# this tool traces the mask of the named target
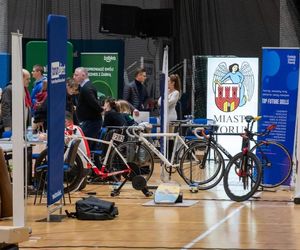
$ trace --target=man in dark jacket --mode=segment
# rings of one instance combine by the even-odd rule
[[[98,138],[100,131],[102,123],[102,118],[101,113],[103,110],[97,98],[97,91],[88,77],[88,72],[86,68],[81,67],[76,68],[73,76],[74,80],[79,86],[80,91],[78,99],[78,104],[76,109],[76,113],[85,137]],[[95,147],[96,143],[92,141],[89,141],[90,150]]]
[[[145,86],[144,87],[144,82],[146,79],[146,73],[145,69],[141,68],[138,68],[135,73],[135,80],[127,85],[124,86],[123,97],[123,99],[127,101],[134,106],[135,110],[134,111],[135,115],[138,115],[138,111],[141,111],[146,110],[146,106],[145,108],[146,103],[149,98],[148,92]]]

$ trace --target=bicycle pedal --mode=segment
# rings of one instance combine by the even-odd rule
[[[119,191],[112,191],[111,194],[112,197],[118,196],[120,193]]]
[[[154,193],[151,191],[149,191],[143,194],[147,197],[151,197]]]
[[[194,184],[196,183],[192,184],[188,187],[190,187],[190,192],[193,193],[198,193],[199,188],[198,184]]]

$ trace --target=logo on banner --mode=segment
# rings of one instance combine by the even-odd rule
[[[244,106],[247,102],[252,100],[253,95],[255,86],[254,75],[251,67],[248,62],[243,62],[240,68],[239,64],[235,63],[232,64],[227,67],[226,62],[220,62],[215,70],[213,77],[213,89],[215,96],[215,102],[218,109],[224,112],[231,112],[235,110],[239,107]]]
[[[104,61],[108,63],[110,63],[112,61],[116,61],[116,59],[117,61],[116,56],[112,56],[108,55],[110,56],[104,56]]]
[[[51,63],[51,82],[52,84],[57,83],[65,82],[66,68],[66,66],[58,61]]]

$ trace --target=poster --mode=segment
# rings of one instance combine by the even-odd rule
[[[207,65],[207,118],[215,120],[219,127],[218,132],[227,134],[242,133],[246,124],[244,117],[248,115],[256,116],[258,112],[258,58],[223,57],[209,57]],[[241,151],[241,143],[242,139],[240,136],[222,135],[218,137],[218,142],[233,155]],[[256,126],[254,126],[254,131],[256,130]]]
[[[118,57],[118,53],[113,53],[109,52],[105,53],[89,53],[83,52],[85,53],[81,53],[81,66],[86,68],[89,73],[89,78],[93,83],[97,90],[98,98],[100,98],[103,96],[108,96],[118,98]]]
[[[276,124],[276,129],[268,137],[268,139],[274,140],[284,145],[292,156],[293,154],[295,136],[296,115],[297,107],[297,99],[299,75],[299,48],[263,48],[262,75],[262,84],[261,97],[259,101],[262,120],[259,124],[259,131],[261,131],[271,124]],[[264,182],[268,184],[275,182],[277,178],[282,178],[281,175],[285,175],[285,162],[287,159],[280,157],[275,153],[273,157],[277,157],[276,164],[272,166],[273,170],[271,172],[264,168]],[[289,185],[290,179],[284,184]],[[273,171],[276,167],[278,171]]]
[[[65,124],[66,87],[66,75],[67,53],[67,20],[65,16],[49,15],[48,18],[47,32],[48,48],[48,87],[47,106],[48,144],[48,162],[47,185],[47,205],[49,206],[60,200],[63,196],[64,189],[63,185],[64,169],[63,171],[64,163],[64,148],[65,144],[64,140]]]

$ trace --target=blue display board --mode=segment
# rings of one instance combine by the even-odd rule
[[[48,206],[60,200],[63,194],[63,174],[64,152],[65,107],[66,103],[66,73],[67,51],[67,20],[65,16],[49,15],[48,18],[47,34],[48,48],[48,111],[47,115],[48,127],[48,174],[47,197],[47,204]]]
[[[0,53],[0,88],[2,88],[2,90],[11,79],[10,75],[11,67],[11,55],[7,53]]]
[[[262,115],[262,119],[259,123],[259,131],[263,131],[269,124],[276,124],[276,129],[268,137],[268,138],[282,143],[288,150],[291,155],[293,154],[296,119],[297,98],[299,74],[299,48],[263,48],[262,75],[262,85],[260,101],[260,114]],[[267,184],[272,184],[277,183],[278,179],[282,179],[282,176],[285,176],[287,171],[286,166],[287,159],[280,157],[274,151],[271,157],[278,158],[271,162],[276,162],[276,165],[272,165],[272,171],[266,168],[264,169],[263,182]],[[289,185],[291,180],[287,180],[285,185]]]

